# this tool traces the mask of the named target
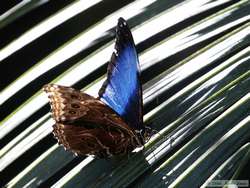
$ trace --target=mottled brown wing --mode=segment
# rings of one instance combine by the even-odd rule
[[[56,123],[53,127],[53,132],[59,143],[63,145],[66,149],[71,150],[75,153],[83,155],[94,155],[100,157],[107,157],[115,155],[124,154],[130,152],[135,148],[142,145],[141,143],[132,129],[109,107],[101,101],[87,94],[81,92],[69,87],[66,87],[53,84],[44,85],[45,92],[48,93],[52,110],[52,115]]]
[[[87,103],[91,102],[92,97],[87,94],[83,93],[81,93],[78,91],[72,88],[53,84],[48,84],[43,87],[44,91],[47,93],[49,98],[52,111],[52,115],[54,119],[58,122],[71,122],[84,116],[88,113],[89,109]]]
[[[123,131],[119,130],[114,130],[108,131],[104,129],[99,128],[93,129],[87,129],[84,127],[79,127],[72,125],[57,124],[53,125],[53,131],[54,135],[58,140],[58,142],[64,146],[66,150],[70,150],[77,154],[82,155],[91,155],[96,156],[100,158],[109,157],[116,155],[122,155],[131,152],[134,148],[138,146],[136,141],[133,137],[125,136]]]

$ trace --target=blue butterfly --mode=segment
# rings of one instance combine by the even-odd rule
[[[53,128],[53,133],[60,145],[61,144],[68,150],[70,150],[77,154],[84,155],[93,155],[102,158],[117,155],[127,154],[137,147],[143,146],[150,134],[148,129],[143,125],[142,100],[142,90],[140,80],[140,70],[138,58],[133,38],[127,23],[123,18],[119,18],[116,30],[116,38],[115,49],[108,64],[107,79],[104,83],[99,92],[99,97],[95,98],[87,94],[69,87],[52,84],[45,85],[43,89],[48,93],[52,110],[52,116],[56,122]]]

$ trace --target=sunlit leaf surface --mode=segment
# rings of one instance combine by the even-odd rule
[[[0,17],[0,49],[1,92],[0,96],[1,112],[0,136],[1,140],[0,161],[0,186],[13,187],[162,187],[206,187],[213,180],[249,180],[246,172],[249,168],[250,110],[250,2],[246,0],[182,0],[172,1],[168,0],[108,1],[93,0],[89,1],[55,1],[38,0],[10,2],[3,6]],[[53,122],[49,113],[48,99],[41,89],[44,84],[53,83],[74,87],[95,96],[104,80],[108,61],[114,46],[114,30],[118,17],[124,17],[130,25],[139,55],[142,72],[144,112],[144,122],[157,132],[144,147],[128,156],[105,159],[95,159],[91,157],[75,156],[57,144],[51,133]]]

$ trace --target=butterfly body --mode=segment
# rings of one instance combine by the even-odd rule
[[[84,155],[93,155],[101,158],[127,154],[137,147],[141,147],[148,138],[148,129],[144,128],[142,117],[142,94],[140,80],[140,72],[138,59],[132,35],[127,25],[126,21],[120,18],[117,25],[115,51],[112,55],[108,67],[107,79],[104,83],[99,92],[99,97],[95,98],[87,94],[69,87],[61,86],[53,84],[48,84],[43,87],[44,91],[49,94],[50,103],[52,111],[52,116],[56,123],[53,127],[53,133],[60,145],[61,144],[68,150],[70,150],[77,154]]]

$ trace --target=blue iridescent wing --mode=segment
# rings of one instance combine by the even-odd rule
[[[104,102],[122,117],[125,122],[131,127],[137,130],[143,130],[142,109],[142,93],[140,81],[140,71],[138,58],[131,32],[126,22],[123,18],[119,18],[116,30],[116,39],[115,50],[112,55],[111,59],[108,65],[108,72],[107,78],[99,92],[100,99]]]

